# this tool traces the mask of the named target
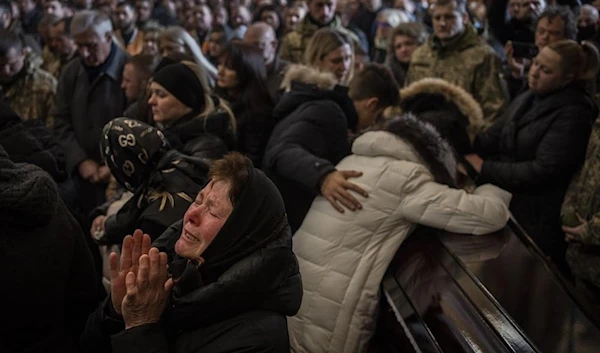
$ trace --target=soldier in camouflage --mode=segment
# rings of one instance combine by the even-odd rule
[[[508,93],[500,77],[501,69],[501,61],[490,46],[481,39],[471,25],[465,23],[466,15],[464,0],[439,0],[433,8],[432,13],[434,34],[427,43],[420,47],[413,53],[405,84],[407,86],[412,83],[427,77],[441,78],[464,89],[474,97],[481,106],[488,126],[498,115],[508,100]]]
[[[70,33],[70,26],[71,18],[64,18],[51,25],[50,30],[50,36],[48,45],[54,56],[54,60],[48,61],[44,60],[44,64],[43,69],[47,71],[58,79],[62,70],[72,59],[76,57],[77,51],[77,47]]]
[[[0,30],[0,97],[24,120],[37,119],[43,121],[50,129],[53,125],[49,112],[53,108],[57,84],[57,80],[47,72],[41,69],[38,64],[30,62],[26,56],[26,51],[19,36],[7,30]]]
[[[582,289],[585,294],[596,293],[587,297],[591,297],[600,294],[600,123],[598,119],[594,125],[588,146],[585,163],[582,169],[573,179],[567,193],[561,212],[561,217],[565,239],[569,244],[566,257],[571,270],[577,281],[578,289]]]
[[[296,30],[285,35],[282,40],[280,50],[280,57],[284,60],[294,63],[302,63],[305,50],[309,41],[317,30],[324,27],[329,27],[337,30],[353,41],[355,47],[360,46],[358,36],[353,32],[343,26],[340,18],[335,13],[336,4],[337,0],[308,0],[309,11],[302,21],[297,26]]]

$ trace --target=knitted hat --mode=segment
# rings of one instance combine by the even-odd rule
[[[194,72],[184,64],[180,63],[176,63],[163,67],[154,74],[153,81],[161,85],[172,95],[188,107],[192,108],[194,111],[198,111],[202,110],[204,103],[204,89],[200,81]]]

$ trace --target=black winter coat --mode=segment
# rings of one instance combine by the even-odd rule
[[[511,211],[517,220],[536,241],[543,251],[559,260],[564,256],[564,237],[560,228],[559,217],[561,206],[568,186],[573,175],[583,163],[593,121],[597,118],[598,111],[591,97],[586,94],[583,85],[576,83],[542,97],[536,97],[530,90],[516,98],[506,110],[503,117],[484,133],[479,135],[475,143],[475,149],[484,159],[481,175],[482,181],[494,184],[512,193]]]
[[[24,121],[5,103],[0,100],[0,143],[4,148],[13,162],[20,162],[33,164],[41,168],[51,175],[56,182],[60,182],[67,179],[66,165],[64,155],[61,148],[57,144],[50,130],[45,127],[43,122],[35,120]]]
[[[0,275],[2,282],[0,300],[4,305],[1,316],[0,347],[1,352],[78,352],[77,338],[84,327],[86,318],[96,308],[96,274],[92,258],[82,231],[59,197],[54,183],[47,173],[30,164],[15,164],[10,160],[2,147],[0,147],[0,221],[2,225],[0,232]]]
[[[171,309],[166,312],[160,324],[148,324],[124,331],[124,322],[113,310],[110,297],[90,316],[81,341],[86,352],[136,352],[219,353],[223,352],[274,353],[289,353],[289,346],[286,316],[295,315],[301,304],[302,288],[297,260],[291,251],[291,234],[287,228],[279,236],[264,247],[243,258],[213,280],[205,273],[200,288],[189,292],[170,304]],[[171,226],[153,245],[166,252],[173,260],[175,243],[181,234],[183,225],[182,221]],[[188,262],[185,271],[188,275],[195,270],[195,266]],[[189,278],[185,273],[177,285],[184,286],[184,278],[187,283]],[[171,270],[179,265],[170,262]],[[187,287],[198,288],[193,284]]]
[[[197,113],[191,113],[179,119],[172,124],[162,129],[165,136],[172,148],[186,155],[209,160],[219,159],[226,153],[235,148],[236,140],[229,116],[225,111],[218,111],[208,115],[209,116],[205,118],[198,117]]]
[[[274,121],[272,117],[272,107],[267,106],[261,111],[250,111],[247,107],[240,103],[233,105],[232,109],[236,116],[237,124],[237,147],[238,151],[250,158],[255,166],[260,167],[265,151],[266,146],[272,132],[274,125]]]
[[[269,140],[263,162],[263,170],[273,181],[278,188],[284,200],[289,222],[293,233],[299,228],[314,199],[318,195],[323,177],[335,170],[335,165],[342,159],[351,153],[351,146],[348,140],[348,130],[355,130],[359,121],[353,104],[347,94],[347,88],[337,86],[332,90],[323,90],[309,84],[294,82],[291,91],[284,95],[274,111],[274,117],[278,121]]]

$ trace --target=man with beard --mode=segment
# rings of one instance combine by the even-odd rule
[[[117,30],[115,36],[121,45],[125,48],[129,55],[133,56],[141,53],[144,41],[143,36],[143,32],[139,30],[136,25],[137,17],[135,7],[129,1],[124,1],[119,3],[118,3],[113,15],[113,22]]]
[[[341,19],[335,12],[337,0],[308,0],[308,6],[309,10],[306,16],[298,25],[295,31],[289,33],[284,36],[281,43],[280,54],[282,59],[295,63],[301,62],[308,43],[317,30],[324,27],[328,27],[339,31],[346,36],[351,38],[355,46],[359,46],[360,42],[358,36],[343,26]]]
[[[56,92],[57,82],[53,76],[28,60],[26,56],[27,52],[20,37],[16,33],[0,28],[0,97],[24,120],[37,119],[45,122],[46,126],[51,127],[53,123],[49,117],[50,110],[53,106]]]

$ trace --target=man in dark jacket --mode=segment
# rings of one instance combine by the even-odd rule
[[[295,315],[301,305],[302,287],[297,260],[291,249],[291,234],[285,214],[284,204],[274,184],[245,157],[238,153],[232,153],[213,163],[209,175],[211,181],[198,195],[180,222],[175,223],[153,244],[156,248],[150,249],[150,237],[139,231],[124,239],[119,270],[116,254],[111,254],[111,295],[90,318],[81,340],[85,352],[148,352],[215,353],[219,352],[280,353],[289,352],[286,316]],[[173,278],[167,280],[167,261]]]
[[[333,75],[326,73],[318,73],[307,67],[299,66],[290,68],[284,79],[284,84],[292,90],[285,94],[273,113],[278,122],[269,141],[263,163],[263,169],[278,187],[285,202],[291,228],[294,233],[300,226],[314,199],[319,192],[340,212],[345,212],[341,205],[351,210],[361,208],[360,203],[346,190],[351,189],[365,196],[365,191],[346,179],[362,175],[358,171],[337,171],[334,166],[351,152],[348,131],[356,132],[373,125],[385,108],[399,103],[398,87],[390,71],[381,65],[368,65],[351,81],[349,90],[336,84]]]
[[[272,26],[264,22],[257,22],[249,26],[244,36],[244,42],[255,46],[261,50],[267,69],[267,85],[271,99],[275,102],[279,101],[281,94],[280,86],[285,72],[290,63],[284,60],[279,57],[278,50],[279,42],[274,31]]]
[[[0,236],[0,271],[4,290],[0,291],[0,299],[5,305],[0,321],[3,327],[0,337],[0,345],[5,352],[78,352],[77,339],[85,324],[85,320],[96,304],[95,272],[93,262],[80,227],[61,201],[58,195],[56,185],[49,175],[37,167],[30,164],[16,164],[11,161],[4,149],[0,145],[0,218],[2,225]]]
[[[55,119],[55,128],[66,155],[67,168],[70,174],[78,175],[82,179],[80,191],[83,211],[87,213],[103,202],[105,185],[108,181],[110,174],[108,167],[102,164],[99,148],[99,144],[103,126],[123,113],[125,106],[125,96],[120,87],[123,68],[126,54],[115,45],[112,39],[112,26],[109,18],[100,12],[90,11],[82,11],[75,15],[71,23],[71,32],[77,44],[80,57],[70,62],[64,69],[58,84],[57,100],[53,115]]]

